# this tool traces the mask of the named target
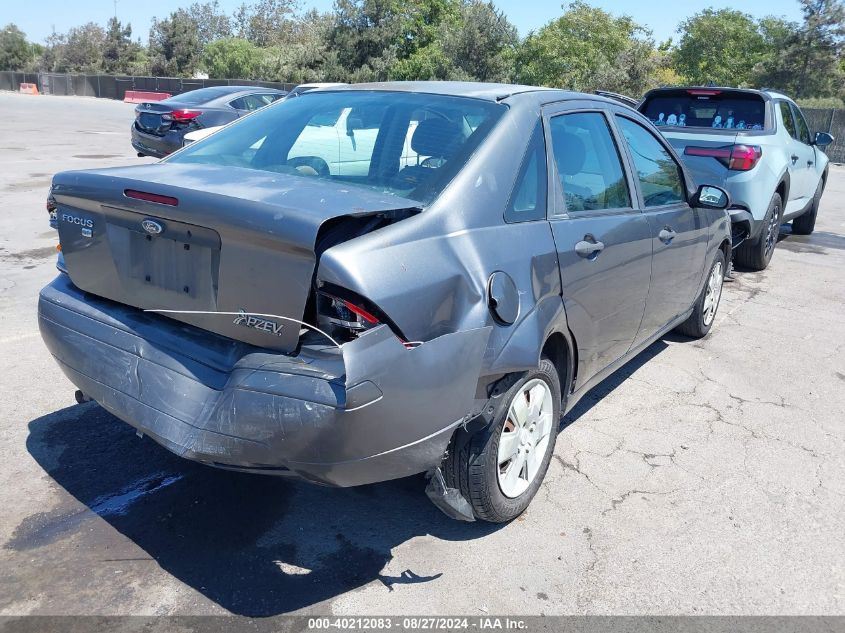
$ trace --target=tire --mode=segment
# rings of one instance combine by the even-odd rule
[[[775,193],[764,217],[760,233],[754,240],[746,240],[736,249],[735,258],[737,264],[753,271],[760,271],[765,269],[770,262],[776,246],[783,214],[782,201],[779,194]]]
[[[825,180],[823,177],[819,182],[810,207],[806,212],[792,221],[792,233],[796,235],[809,235],[813,233],[816,221],[821,198],[824,190]]]
[[[557,370],[550,360],[543,358],[538,368],[529,372],[512,386],[504,396],[491,424],[468,438],[455,434],[442,470],[448,487],[457,488],[471,505],[476,518],[495,523],[508,522],[520,515],[528,506],[542,483],[554,450],[561,412],[561,388]],[[539,415],[533,417],[529,414],[524,416],[525,426],[519,425],[513,412],[513,404],[526,413],[533,411],[527,392],[541,394]],[[516,452],[508,463],[500,459],[500,445],[504,455],[512,446]],[[533,432],[528,425],[533,418],[534,422]],[[526,404],[527,410],[519,407],[519,402]],[[505,434],[511,438],[502,444]]]
[[[700,339],[707,335],[712,327],[718,309],[721,296],[726,264],[724,252],[720,249],[711,265],[703,288],[694,305],[693,312],[687,320],[676,328],[678,332],[695,339]]]

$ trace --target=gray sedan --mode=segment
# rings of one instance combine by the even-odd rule
[[[296,476],[325,485],[352,486],[426,472],[431,499],[452,517],[502,522],[520,515],[540,487],[553,452],[560,419],[587,391],[673,328],[699,339],[713,327],[731,244],[727,193],[715,187],[695,188],[672,148],[640,113],[601,97],[527,86],[424,82],[349,86],[282,101],[189,146],[158,164],[61,173],[54,177],[50,205],[60,231],[62,273],[40,293],[39,320],[43,339],[64,372],[83,394],[176,454],[214,466],[266,474]],[[327,133],[343,120],[343,138]]]

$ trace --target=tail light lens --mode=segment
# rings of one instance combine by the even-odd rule
[[[203,113],[201,110],[187,109],[182,109],[180,110],[175,110],[169,113],[162,115],[162,120],[167,121],[171,120],[179,123],[188,122],[195,119]]]
[[[359,304],[351,300],[342,298],[319,290],[317,296],[317,326],[339,340],[349,341],[355,339],[362,333],[380,324],[381,320]]]
[[[715,158],[731,170],[740,171],[748,171],[754,168],[759,161],[762,155],[762,148],[758,146],[742,145],[729,145],[721,147],[709,147],[687,146],[684,150],[684,155],[695,156],[710,157]]]

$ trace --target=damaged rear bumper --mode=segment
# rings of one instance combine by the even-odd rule
[[[264,350],[82,292],[63,273],[40,292],[39,325],[45,343],[70,381],[104,408],[180,456],[216,466],[273,474],[291,474],[328,485],[352,486],[401,477],[429,470],[439,463],[455,427],[462,423],[471,408],[489,333],[489,327],[445,335],[410,350],[405,348],[384,325],[341,347],[303,347],[296,356]]]

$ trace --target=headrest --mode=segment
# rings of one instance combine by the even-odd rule
[[[411,149],[419,155],[431,157],[449,158],[462,140],[462,128],[457,124],[441,118],[433,118],[421,121],[416,127],[411,140]]]

